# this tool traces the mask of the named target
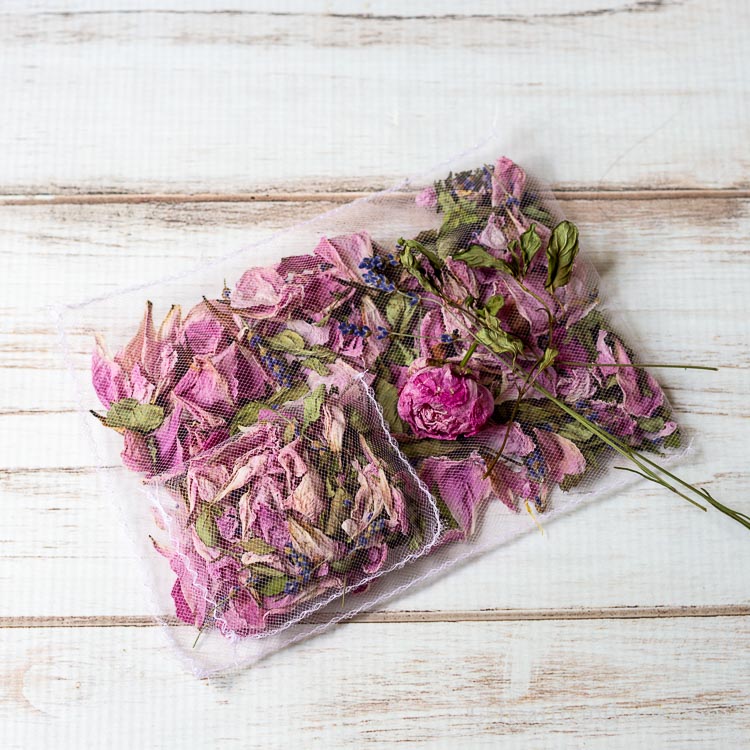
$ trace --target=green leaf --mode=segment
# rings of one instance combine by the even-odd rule
[[[267,341],[267,346],[271,349],[278,351],[293,353],[298,353],[305,349],[306,343],[301,335],[294,331],[288,330],[284,330],[277,334]]]
[[[372,426],[362,414],[356,409],[352,407],[348,407],[346,410],[347,423],[358,433],[365,435],[371,431]]]
[[[321,410],[326,393],[326,388],[324,384],[321,384],[306,396],[303,402],[303,419],[302,428],[303,430],[319,419]]]
[[[266,555],[276,551],[274,547],[268,544],[263,540],[259,538],[251,538],[253,539],[239,541],[238,544],[246,551],[255,554],[262,555]]]
[[[681,443],[681,435],[679,429],[669,435],[665,437],[663,443],[666,448],[675,449],[680,447]]]
[[[550,292],[567,284],[571,276],[575,259],[579,249],[578,230],[576,226],[568,221],[563,221],[556,226],[553,231],[547,247],[548,273],[545,288]]]
[[[337,354],[327,347],[323,345],[315,345],[309,350],[305,350],[312,356],[325,363],[333,363],[337,358]]]
[[[538,372],[540,372],[552,365],[559,354],[559,351],[556,349],[548,346],[545,350],[544,354],[540,361],[538,368]]]
[[[325,532],[328,536],[332,536],[341,530],[341,526],[343,522],[349,514],[348,509],[344,506],[344,502],[348,499],[349,495],[343,486],[338,485],[331,499],[328,516],[325,527]]]
[[[268,405],[280,405],[288,402],[297,400],[309,392],[309,386],[304,382],[300,382],[289,388],[280,389],[272,397],[268,399]]]
[[[296,435],[296,423],[289,421],[285,426],[282,438],[285,445],[291,443],[295,439]]]
[[[411,533],[410,533],[408,541],[408,548],[411,552],[415,552],[421,550],[424,544],[424,522],[422,517],[417,514],[409,514],[410,528]]]
[[[416,355],[414,349],[406,344],[404,339],[392,339],[389,347],[386,353],[385,361],[402,366],[408,366],[416,359]]]
[[[502,294],[497,294],[490,297],[485,303],[483,307],[488,313],[495,318],[504,305],[504,298]]]
[[[156,441],[153,436],[149,436],[146,441],[147,447],[154,469],[158,468],[157,467],[158,459],[158,446]]]
[[[656,417],[642,418],[637,421],[639,428],[648,433],[656,433],[660,431],[664,428],[665,422],[664,418],[657,415]]]
[[[476,339],[487,348],[497,354],[505,354],[507,353],[517,355],[523,352],[523,345],[520,340],[503,331],[494,331],[485,327],[481,327],[476,334]]]
[[[598,355],[597,344],[599,330],[602,328],[607,329],[608,325],[606,320],[599,310],[592,310],[589,314],[569,328],[568,334],[565,340],[569,341],[575,338],[584,346],[592,361],[596,361]]]
[[[498,318],[492,315],[485,309],[479,311],[484,324],[476,333],[476,339],[482,344],[490,350],[498,354],[504,354],[509,353],[516,356],[523,352],[523,343],[520,339],[504,330]]]
[[[312,370],[324,377],[330,374],[329,368],[318,359],[314,357],[310,357],[301,361],[301,366]]]
[[[523,260],[523,269],[525,274],[533,259],[541,247],[541,239],[537,233],[535,225],[533,223],[520,237],[520,244]]]
[[[530,205],[523,208],[523,212],[528,218],[537,220],[546,226],[551,226],[553,219],[552,215],[546,211],[535,206]]]
[[[417,309],[417,305],[411,305],[403,295],[398,294],[390,296],[385,309],[386,317],[392,329],[402,333],[408,332],[410,324]]]
[[[438,255],[442,258],[446,258],[452,256],[456,251],[465,246],[467,239],[471,234],[472,226],[467,224],[460,224],[450,231],[441,231],[436,243],[436,248]]]
[[[285,576],[281,577],[276,577],[269,579],[258,586],[257,589],[261,595],[271,597],[280,595],[285,591],[286,585],[289,580],[289,578]]]
[[[434,456],[441,456],[448,455],[455,452],[465,450],[461,443],[451,440],[422,439],[411,442],[406,442],[398,444],[401,450],[408,458],[424,458]]]
[[[272,578],[276,578],[280,577],[285,578],[287,574],[264,563],[257,562],[250,565],[249,567],[253,574],[255,575]]]
[[[382,377],[378,377],[374,384],[374,388],[376,399],[382,410],[384,418],[389,427],[392,432],[402,433],[406,432],[406,428],[398,414],[397,406],[399,394],[397,388],[391,383]]]
[[[435,504],[438,510],[441,526],[443,530],[451,530],[458,529],[460,525],[453,516],[443,498],[437,485],[434,485],[429,488],[435,500]]]
[[[524,399],[520,402],[506,401],[496,407],[495,415],[501,424],[505,423],[510,420],[512,412],[515,408],[515,420],[524,425],[531,425],[548,423],[555,424],[568,417],[558,406],[548,400]]]
[[[261,579],[255,586],[256,590],[263,596],[276,596],[282,593],[285,589],[287,582],[291,579],[283,572],[261,563],[255,563],[250,566],[250,569],[253,574]]]
[[[467,249],[460,250],[453,255],[453,259],[464,263],[473,268],[494,268],[513,276],[512,268],[504,261],[493,256],[480,245],[473,245]]]
[[[212,506],[206,505],[197,518],[195,522],[195,529],[198,536],[203,543],[209,547],[216,547],[220,538],[214,515],[214,510]]]
[[[464,198],[460,198],[456,202],[448,191],[441,191],[438,196],[438,203],[444,215],[443,223],[439,231],[439,237],[452,232],[462,225],[475,223],[479,221],[476,205],[472,202]]]
[[[357,551],[340,560],[333,561],[329,563],[329,567],[336,573],[345,573],[351,570],[358,562],[361,557],[361,552]]]
[[[594,434],[593,431],[578,421],[574,420],[563,425],[557,432],[560,436],[570,440],[575,443],[584,443],[591,439]]]
[[[438,189],[438,194],[437,198],[439,211],[449,215],[456,207],[456,202],[450,193],[444,189]]]
[[[256,423],[258,419],[259,411],[264,408],[268,408],[267,405],[261,402],[253,401],[241,407],[234,416],[230,425],[230,435],[234,435],[239,431],[241,427],[247,427]]]
[[[413,250],[414,241],[408,240],[401,238],[398,243],[403,246],[399,256],[400,262],[404,269],[413,276],[426,291],[433,292],[437,292],[438,288],[426,274]]]
[[[418,251],[427,258],[432,265],[434,269],[440,269],[445,265],[443,259],[438,254],[422,243],[418,243]]]
[[[126,398],[112,404],[105,418],[105,424],[109,427],[116,429],[126,429],[144,434],[152,432],[160,426],[164,419],[164,409],[160,406],[153,404],[144,404],[133,398]]]

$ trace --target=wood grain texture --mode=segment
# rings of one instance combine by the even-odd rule
[[[417,747],[600,748],[696,748],[716,750],[742,747],[750,729],[750,703],[745,660],[737,657],[750,649],[750,618],[639,620],[569,622],[369,624],[343,626],[233,677],[198,681],[186,675],[164,647],[160,634],[153,628],[7,630],[0,644],[0,719],[5,747],[106,745],[114,750],[136,747],[193,747],[199,739],[229,748],[344,747],[386,747],[402,743]]]
[[[395,3],[271,3],[218,6],[210,2],[149,4],[108,0],[100,2],[8,4],[0,25],[0,104],[9,115],[0,123],[0,151],[5,155],[1,188],[3,193],[172,192],[240,192],[262,189],[370,189],[425,169],[485,138],[495,128],[506,151],[519,158],[532,153],[539,168],[557,187],[749,187],[747,69],[750,56],[745,36],[750,8],[743,0],[727,0],[719,13],[711,0],[640,2],[636,0],[547,0],[539,5],[513,1],[503,13],[489,3],[418,5],[410,11]]]

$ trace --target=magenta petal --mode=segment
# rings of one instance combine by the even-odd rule
[[[120,365],[106,357],[101,346],[98,342],[92,354],[91,370],[93,386],[102,405],[108,409],[112,404],[130,395],[126,386],[125,379]]]
[[[279,316],[297,303],[301,302],[304,296],[304,288],[299,284],[286,282],[275,268],[258,267],[250,269],[243,274],[232,293],[232,303],[235,308],[242,309],[247,317],[262,319]]]
[[[434,186],[430,186],[419,192],[415,199],[416,206],[433,209],[437,206],[437,193]]]
[[[577,446],[570,440],[554,433],[538,429],[534,429],[535,434],[544,458],[547,479],[555,483],[561,482],[565,476],[582,474],[586,467],[586,461]]]
[[[525,457],[534,450],[534,442],[530,436],[526,434],[517,422],[500,424],[491,423],[476,435],[476,440],[497,451],[504,442],[503,455],[512,457]],[[506,440],[506,431],[508,434]]]
[[[176,614],[179,620],[191,625],[195,624],[195,615],[189,606],[183,594],[180,581],[176,579],[171,591],[171,593],[175,606]]]
[[[501,157],[496,163],[493,173],[492,182],[493,189],[492,196],[492,206],[498,206],[505,205],[508,194],[520,202],[524,192],[526,181],[526,174],[522,168],[506,157]]]
[[[335,270],[341,273],[344,277],[361,282],[361,271],[358,266],[364,258],[372,256],[371,237],[365,232],[322,239],[315,250],[315,255],[324,261],[333,265]]]
[[[147,438],[143,435],[127,430],[123,432],[124,442],[123,449],[121,453],[121,457],[124,465],[132,471],[144,474],[148,476],[153,476],[156,472],[152,457],[148,447]]]
[[[157,449],[158,463],[158,473],[172,471],[182,466],[184,455],[183,448],[178,434],[181,423],[181,409],[178,405],[153,434]]]
[[[501,461],[493,468],[490,479],[493,492],[510,510],[518,510],[518,500],[534,500],[541,495],[542,489],[540,485],[530,479],[525,468],[511,467]]]
[[[449,510],[464,536],[471,534],[474,528],[476,510],[479,504],[488,497],[491,489],[489,480],[484,478],[485,464],[479,455],[474,453],[467,459],[456,461],[443,457],[430,457],[424,460],[419,469],[419,476],[431,492],[439,495]]]

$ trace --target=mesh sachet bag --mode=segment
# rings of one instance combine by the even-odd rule
[[[474,151],[405,182],[275,234],[263,242],[165,279],[60,310],[62,339],[97,460],[150,573],[155,610],[185,657],[200,674],[243,665],[378,603],[452,565],[505,542],[588,499],[606,494],[631,474],[613,469],[613,458],[639,456],[636,470],[653,479],[652,459],[670,460],[682,453],[684,441],[661,386],[647,370],[639,367],[618,314],[603,305],[599,277],[579,250],[578,230],[564,216],[548,188],[506,157],[484,159]],[[132,317],[147,299],[146,314],[133,337]],[[158,329],[153,320],[156,308],[164,318]]]

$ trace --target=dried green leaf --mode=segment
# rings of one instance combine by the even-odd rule
[[[408,345],[405,339],[392,339],[385,356],[385,361],[401,366],[409,366],[416,358],[416,354],[413,347]]]
[[[270,554],[276,551],[276,549],[261,539],[256,537],[251,539],[239,541],[238,545],[247,552],[259,555],[265,555]]]
[[[325,363],[332,363],[336,360],[338,355],[329,348],[323,345],[315,345],[305,352]]]
[[[302,429],[305,429],[320,418],[321,409],[326,395],[326,389],[324,384],[321,384],[306,396],[303,402],[303,418]]]
[[[300,382],[288,388],[281,389],[274,394],[268,401],[269,406],[276,405],[280,405],[291,401],[295,401],[309,392],[309,386],[304,382]]]
[[[642,418],[637,421],[639,428],[648,433],[656,433],[661,431],[665,425],[665,419],[660,416],[654,416],[656,417]]]
[[[557,432],[557,434],[577,444],[586,442],[594,436],[594,432],[583,424],[575,420],[564,424]]]
[[[284,592],[287,583],[290,579],[285,572],[275,569],[262,563],[255,563],[250,566],[250,570],[253,575],[260,579],[255,585],[256,590],[263,596],[276,596]]]
[[[576,226],[568,221],[562,221],[554,229],[547,247],[548,272],[545,287],[549,292],[566,285],[570,279],[575,259],[579,249],[578,230]]]
[[[680,447],[682,441],[681,434],[679,430],[675,430],[674,432],[664,438],[663,445],[664,443],[664,447],[671,449],[675,449]]]
[[[407,300],[404,296],[400,295],[391,295],[386,306],[386,317],[392,329],[398,332],[404,333],[408,332],[412,320],[418,306],[409,304]]]
[[[489,252],[479,245],[473,245],[468,248],[460,250],[453,255],[454,260],[460,261],[473,268],[494,268],[510,275],[514,275],[512,269],[506,262],[491,255]]]
[[[318,359],[314,357],[310,357],[301,361],[301,366],[312,370],[318,374],[324,377],[330,374],[330,369]]]
[[[424,439],[411,442],[404,442],[399,444],[400,449],[407,457],[416,459],[434,456],[443,456],[451,454],[455,452],[460,452],[465,449],[460,442],[429,439]]]
[[[247,427],[256,423],[258,419],[259,411],[264,408],[268,408],[267,405],[261,402],[253,401],[241,407],[234,416],[230,425],[230,435],[234,435],[243,427]]]
[[[350,513],[343,503],[348,499],[348,494],[344,487],[338,485],[331,499],[328,516],[326,521],[325,532],[327,535],[332,536],[341,530],[341,525]]]
[[[219,542],[220,537],[214,514],[214,509],[211,505],[206,505],[198,516],[195,522],[195,531],[202,542],[209,547],[215,547]]]
[[[270,338],[266,344],[272,350],[293,353],[298,353],[305,349],[306,343],[302,336],[297,332],[289,330],[284,330]]]
[[[397,406],[399,395],[397,388],[385,378],[380,377],[375,380],[374,388],[376,399],[382,410],[384,419],[392,432],[402,433],[406,432],[406,428],[399,416]]]
[[[126,398],[112,404],[105,418],[105,424],[109,427],[116,429],[126,429],[143,434],[147,434],[157,429],[162,423],[164,419],[164,409],[160,406],[153,404],[144,404],[133,398]]]
[[[541,239],[537,233],[535,225],[533,223],[520,237],[520,244],[523,261],[523,269],[525,274],[529,267],[533,259],[541,247]]]
[[[440,523],[443,531],[457,529],[461,526],[456,520],[442,497],[439,487],[437,484],[428,487],[435,501],[435,504],[438,510]]]
[[[296,429],[295,423],[290,421],[285,426],[282,437],[283,441],[285,445],[291,443],[295,438],[297,434]]]
[[[548,346],[545,351],[540,361],[538,368],[538,372],[540,372],[552,365],[556,359],[559,354],[558,350],[552,347]]]
[[[476,339],[491,351],[497,354],[510,354],[517,356],[523,352],[523,342],[517,337],[505,331],[502,327],[500,320],[496,317],[490,314],[485,308],[478,312],[484,324],[476,333]]]
[[[497,294],[490,297],[485,303],[483,307],[491,316],[496,317],[500,310],[504,305],[504,298],[502,294]]]
[[[552,225],[553,219],[552,215],[546,211],[536,206],[529,205],[524,207],[523,212],[529,219],[536,219],[546,226],[550,227]]]

